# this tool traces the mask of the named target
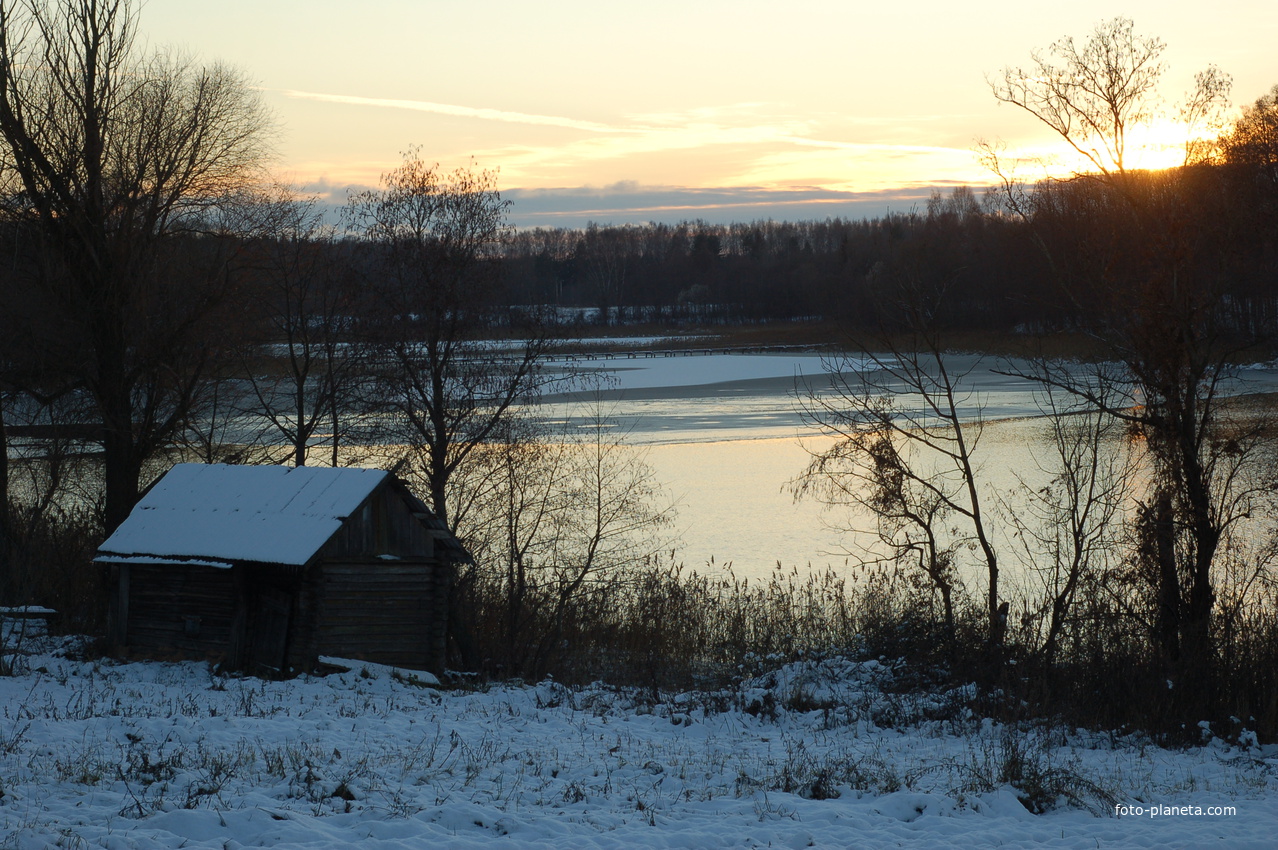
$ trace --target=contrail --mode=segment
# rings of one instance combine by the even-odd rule
[[[720,141],[786,144],[797,146],[856,151],[893,151],[905,153],[923,153],[954,152],[953,148],[932,146],[834,141],[810,138],[781,131],[767,124],[757,127],[726,127],[696,128],[643,126],[623,127],[578,119],[415,100],[379,98],[288,90],[279,90],[285,97],[343,104],[399,109],[520,124],[563,127],[597,134],[650,136],[654,138],[676,138],[689,132],[707,135],[706,140],[695,143],[699,145]],[[752,132],[756,134],[756,139],[742,138]],[[716,133],[723,137],[716,140]]]
[[[281,90],[282,95],[292,98],[346,104],[400,109],[521,124],[562,127],[596,133],[634,133],[643,131],[616,127],[600,123],[555,116],[540,115],[485,108],[479,108],[415,100],[377,98],[286,90]]]

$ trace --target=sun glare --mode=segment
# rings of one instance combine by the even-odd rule
[[[1166,119],[1136,126],[1128,137],[1128,151],[1126,167],[1132,169],[1160,170],[1179,166],[1185,164],[1187,145],[1193,142],[1207,140],[1211,134],[1200,132],[1196,134],[1182,122]]]
[[[1185,165],[1187,148],[1194,142],[1210,141],[1212,133],[1201,131],[1195,133],[1182,122],[1169,119],[1160,119],[1131,127],[1126,137],[1123,166],[1126,170],[1161,170]],[[1069,150],[1057,138],[1045,144],[1028,147],[1019,151],[1026,161],[1039,161],[1045,166],[1046,174],[1057,177],[1096,171],[1096,164],[1082,154]],[[1105,157],[1106,168],[1114,167]],[[1088,148],[1098,145],[1083,145]]]

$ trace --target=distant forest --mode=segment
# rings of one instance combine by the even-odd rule
[[[1246,336],[1273,333],[1278,305],[1278,166],[1271,162],[1214,164],[1126,175],[1129,190],[1152,215],[1136,218],[1110,187],[1087,177],[978,191],[965,187],[935,193],[925,209],[873,219],[713,224],[702,222],[525,230],[514,234],[502,257],[505,302],[596,308],[586,315],[599,324],[646,322],[725,324],[820,319],[837,321],[855,329],[891,329],[902,291],[927,292],[938,329],[1030,333],[1088,329],[1116,305],[1114,298],[1143,278],[1138,271],[1173,260],[1184,285],[1214,292],[1227,324]]]

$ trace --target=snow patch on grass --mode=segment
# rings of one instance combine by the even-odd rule
[[[574,689],[553,681],[443,690],[424,675],[356,662],[333,675],[274,682],[220,675],[199,663],[124,663],[78,660],[74,642],[40,636],[27,641],[22,674],[0,679],[0,846],[213,847],[236,846],[405,847],[440,841],[448,846],[606,847],[895,846],[902,843],[1077,847],[1225,843],[1232,847],[1269,846],[1278,827],[1278,759],[1259,747],[1234,745],[1212,738],[1196,749],[1170,752],[1138,738],[1031,725],[1012,727],[981,718],[971,709],[973,690],[933,693],[902,691],[892,663],[832,657],[791,662],[746,658],[735,686],[716,691],[657,692],[598,684]],[[1235,816],[1116,818],[1113,806],[1140,802],[1167,805],[1232,805]]]

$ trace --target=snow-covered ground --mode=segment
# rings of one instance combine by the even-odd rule
[[[1009,729],[961,709],[966,693],[914,696],[891,693],[891,665],[831,658],[745,669],[739,685],[723,691],[657,695],[599,685],[575,690],[550,682],[472,690],[438,690],[426,676],[358,663],[348,672],[281,682],[218,676],[206,664],[86,662],[65,657],[73,641],[28,638],[14,674],[0,679],[0,846],[144,848],[249,847],[527,847],[624,848],[986,846],[1271,848],[1278,828],[1278,759],[1272,749],[1213,740],[1189,751],[1168,751],[1136,738],[1042,729]],[[1115,816],[1116,804],[1144,808],[1142,815]],[[1154,807],[1199,807],[1201,814],[1149,810]]]

